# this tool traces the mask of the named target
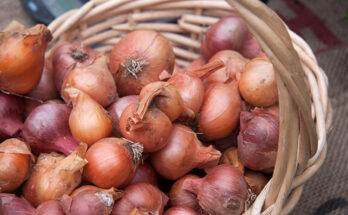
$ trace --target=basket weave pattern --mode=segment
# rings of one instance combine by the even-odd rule
[[[326,155],[326,133],[330,125],[332,112],[327,93],[328,81],[324,72],[319,66],[311,49],[304,40],[287,28],[275,13],[257,0],[123,0],[92,0],[79,9],[72,10],[62,15],[49,25],[54,37],[53,41],[71,41],[76,40],[87,46],[92,45],[98,45],[96,49],[103,52],[111,51],[113,47],[125,33],[138,29],[151,29],[162,33],[172,44],[176,58],[176,63],[184,66],[199,56],[200,42],[206,30],[222,16],[233,13],[237,13],[242,16],[251,31],[275,67],[279,92],[280,124],[279,145],[275,170],[272,178],[245,214],[288,214],[297,203],[303,190],[303,185],[321,167]],[[152,22],[151,21],[167,19],[178,19],[177,23]]]

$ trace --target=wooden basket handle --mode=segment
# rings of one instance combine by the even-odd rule
[[[311,156],[316,155],[318,140],[314,120],[311,113],[311,99],[299,57],[293,46],[287,27],[275,12],[259,1],[255,0],[226,0],[243,18],[249,29],[253,34],[273,64],[276,72],[279,95],[280,117],[280,129],[278,150],[276,164],[269,190],[265,199],[265,203],[264,208],[268,208],[272,205],[271,214],[280,214],[283,208],[285,201],[290,193],[291,184],[296,173],[298,146],[299,139],[302,140],[301,145],[310,144],[309,147],[301,147],[302,150],[310,151]],[[308,157],[302,158],[302,162],[308,163]],[[309,153],[301,151],[300,155],[304,156]],[[300,127],[305,128],[300,131]],[[300,123],[298,115],[300,115]],[[301,137],[298,139],[299,133]]]

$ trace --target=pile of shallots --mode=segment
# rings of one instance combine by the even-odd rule
[[[110,54],[101,53],[78,43],[61,42],[56,44],[45,57],[47,47],[52,38],[49,30],[42,24],[29,29],[23,27],[0,33],[0,214],[18,214],[91,215],[95,214],[132,215],[156,214],[177,215],[211,214],[216,215],[242,214],[261,191],[272,175],[276,160],[279,126],[278,94],[273,67],[239,16],[229,14],[210,27],[201,43],[201,56],[185,67],[175,65],[175,56],[170,42],[159,33],[151,30],[136,30],[125,35],[114,47]]]

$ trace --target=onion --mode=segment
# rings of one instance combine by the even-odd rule
[[[17,189],[24,181],[27,177],[29,172],[30,164],[30,157],[34,163],[35,159],[31,153],[30,148],[28,144],[16,138],[6,140],[0,144],[0,192],[11,192]]]
[[[116,202],[111,214],[113,215],[128,214],[156,214],[161,215],[163,212],[164,206],[167,204],[168,198],[164,193],[154,186],[150,184],[144,183],[138,183],[127,186],[124,192],[124,196],[117,202]]]
[[[231,165],[226,164],[222,164],[213,168],[204,178],[196,179],[191,178],[184,181],[183,188],[186,190],[196,195],[199,204],[202,210],[208,214],[225,215],[240,215],[244,210],[245,203],[248,197],[247,185],[242,174],[238,169]]]
[[[118,187],[129,183],[133,178],[129,179],[130,176],[134,177],[136,170],[137,165],[140,159],[141,159],[143,147],[138,143],[133,143],[129,141],[123,139],[117,138],[105,138],[100,140],[91,146],[87,152],[86,157],[88,163],[85,168],[83,174],[85,180],[91,182],[99,187],[104,188]]]
[[[38,161],[34,168],[34,170],[30,177],[23,187],[23,196],[34,205],[36,206],[48,200],[57,199],[61,198],[65,194],[69,194],[81,183],[82,175],[82,168],[86,165],[87,161],[84,159],[87,148],[87,145],[82,143],[77,147],[75,151],[68,156],[60,156],[54,153],[48,154],[41,153],[39,157]]]
[[[183,68],[182,67],[182,72],[189,72],[197,69],[201,67],[207,63],[203,56],[200,55],[199,57],[195,59],[188,65]]]
[[[260,46],[256,40],[250,32],[249,31],[240,50],[239,51],[242,55],[246,57],[251,59],[257,57],[262,51]]]
[[[199,78],[188,75],[190,74],[182,73],[178,73],[168,80],[168,82],[173,83],[173,84],[180,93],[180,94],[182,98],[185,110],[183,111],[181,116],[180,119],[182,121],[191,121],[196,118],[197,115],[202,104],[204,96],[204,86],[202,80]]]
[[[157,81],[158,82],[153,82],[143,87],[139,95],[140,100],[144,98],[149,93],[159,89],[162,89],[161,93],[157,96],[154,98],[153,102],[156,106],[158,108],[164,113],[168,116],[168,118],[172,121],[176,120],[181,114],[183,110],[183,103],[180,95],[176,88],[172,84],[167,82]]]
[[[238,156],[238,151],[237,147],[231,147],[223,153],[222,158],[221,156],[220,164],[228,164],[232,165],[241,171],[242,174],[244,174],[244,166],[241,162]]]
[[[69,99],[68,93],[63,90],[68,86],[72,86],[82,91],[87,94],[101,105],[104,107],[108,106],[115,101],[116,97],[116,87],[115,82],[111,73],[108,68],[107,64],[107,60],[106,56],[98,56],[93,63],[87,66],[81,66],[76,68],[69,73],[66,77],[63,83],[61,91],[62,97],[68,103]]]
[[[272,172],[275,164],[277,152],[278,145],[279,127],[279,116],[278,107],[273,107],[268,109],[256,108],[248,112],[241,112],[240,119],[240,132],[238,136],[238,155],[242,163],[248,168],[254,170],[265,172]]]
[[[244,41],[248,35],[248,30],[242,18],[235,14],[231,14],[233,15],[228,15],[223,17],[216,23],[210,26],[208,30],[205,35],[205,39],[201,42],[201,52],[205,59],[210,59],[213,55],[219,51],[228,49],[238,51],[242,48]]]
[[[177,207],[173,207],[167,210],[164,214],[165,215],[199,215],[199,214],[190,208],[186,207],[178,206]]]
[[[91,185],[84,185],[74,190],[70,195],[70,197],[74,198],[76,196],[81,192],[87,190],[91,190],[102,191],[111,194],[114,200],[120,199],[123,195],[123,191],[117,190],[116,188],[112,187],[108,189],[105,189],[101,188]]]
[[[22,115],[22,101],[17,97],[0,92],[0,140],[12,137],[18,136],[23,126]]]
[[[224,66],[224,64],[221,60],[217,59],[203,66],[191,71],[187,72],[179,72],[172,76],[168,81],[168,82],[172,83],[179,92],[183,101],[183,111],[180,117],[180,121],[191,121],[196,118],[203,102],[204,94],[204,87],[203,83],[201,79],[208,77],[212,73]]]
[[[52,152],[62,152],[67,155],[71,153],[78,145],[77,141],[72,137],[69,127],[68,122],[69,117],[71,110],[66,105],[56,101],[53,102],[48,102],[39,106],[32,111],[25,121],[24,126],[22,133],[25,140],[29,143],[33,153],[38,154],[43,152],[47,153]]]
[[[110,135],[112,131],[112,123],[106,110],[99,104],[95,101],[88,95],[76,88],[72,87],[65,88],[64,90],[69,96],[73,104],[73,108],[69,117],[69,126],[72,134],[75,139],[82,142],[86,143],[90,146],[97,141]]]
[[[122,137],[121,131],[120,130],[119,123],[121,115],[126,107],[130,104],[135,103],[137,104],[139,101],[139,96],[137,95],[130,95],[128,96],[122,97],[118,99],[118,100],[108,107],[107,111],[108,111],[111,117],[113,125],[113,135],[117,137]]]
[[[170,206],[172,207],[177,206],[182,206],[190,208],[194,210],[198,210],[199,209],[198,202],[195,195],[183,189],[183,185],[186,180],[189,179],[199,179],[199,177],[195,175],[189,174],[181,178],[176,181],[172,186],[168,194]]]
[[[245,173],[244,177],[247,183],[251,190],[254,194],[258,195],[260,194],[262,190],[268,182],[268,179],[262,173],[250,170],[247,170]]]
[[[183,68],[176,63],[174,63],[174,66],[172,76],[177,75],[175,74],[179,73],[183,72]]]
[[[7,215],[31,215],[33,214],[35,210],[25,199],[21,198],[18,197],[13,194],[4,193],[0,193],[0,214]]]
[[[31,28],[16,32],[4,32],[0,34],[0,88],[18,94],[25,94],[34,89],[39,82],[43,70],[44,62],[44,55],[48,44],[52,38],[52,36],[49,30],[46,26],[40,24]]]
[[[239,115],[242,107],[242,102],[238,90],[238,83],[234,81],[233,82],[224,84],[220,83],[210,86],[207,90],[204,97],[204,102],[200,112],[200,116],[198,120],[199,132],[202,133],[202,138],[209,141],[221,139],[226,137],[230,135],[237,128],[239,119]]]
[[[218,164],[221,154],[218,150],[214,149],[212,146],[206,147],[199,141],[195,133],[189,128],[183,125],[179,124],[174,124],[172,131],[165,147],[157,152],[152,153],[150,157],[152,165],[158,174],[167,179],[175,180],[183,176],[190,171],[195,168],[207,168],[215,166]]]
[[[245,71],[242,76],[239,83],[239,89],[242,96],[246,101],[252,105],[262,107],[266,107],[270,106],[274,104],[278,101],[278,92],[276,80],[274,71],[272,63],[266,58],[255,58],[246,64]]]
[[[131,184],[142,182],[151,184],[157,187],[158,182],[156,173],[152,167],[148,162],[144,162],[138,166],[135,176],[130,183]]]
[[[35,98],[42,101],[45,101],[58,98],[58,93],[55,86],[54,80],[54,76],[52,68],[52,66],[49,61],[46,58],[44,68],[42,73],[40,81],[36,87],[27,95],[30,97]],[[26,99],[25,98],[24,103],[25,116],[28,116],[31,112],[33,110],[42,103],[39,103],[41,102],[34,100],[30,99]]]
[[[124,111],[121,116],[120,121],[120,129],[123,136],[128,139],[134,142],[140,142],[144,147],[144,152],[151,152],[158,151],[166,145],[172,126],[171,120],[164,113],[154,106],[150,106],[153,99],[161,93],[163,89],[159,89],[145,95],[138,104],[130,104]]]
[[[217,59],[219,59],[223,61],[225,65],[224,67],[209,75],[209,77],[205,79],[205,82],[208,86],[215,83],[224,83],[230,80],[234,79],[239,80],[241,75],[244,71],[245,67],[245,64],[249,61],[237,52],[230,50],[223,50],[218,52],[210,58],[209,62],[211,62]]]
[[[115,75],[116,84],[118,87],[118,92],[120,96],[133,95],[138,95],[143,87],[151,82],[163,80],[170,77],[173,71],[174,62],[175,56],[172,48],[168,40],[159,33],[151,30],[136,30],[123,37],[114,47],[110,55],[110,66],[111,70]]]
[[[45,63],[41,77],[40,81],[36,87],[36,88],[31,91],[28,95],[28,96],[45,101],[58,98],[58,93],[55,87],[54,82],[54,76],[52,68],[52,65],[49,64],[46,59]]]
[[[65,158],[65,156],[64,155],[53,152],[49,154],[43,153],[40,154],[31,174],[27,181],[25,183],[22,190],[23,197],[29,201],[29,202],[35,206],[38,206],[41,202],[38,198],[36,187],[36,184],[39,179],[44,172],[56,163],[59,162]]]
[[[82,66],[87,66],[93,63],[95,59],[99,54],[98,52],[84,47],[80,44],[67,42],[63,42],[58,44],[51,50],[52,58],[52,64],[54,73],[54,77],[56,88],[59,92],[61,90],[63,82],[70,72],[75,68]]]
[[[65,214],[61,205],[60,201],[56,200],[48,200],[39,205],[36,209],[33,215],[48,215],[46,214],[53,215],[65,215]]]
[[[231,147],[237,147],[237,137],[239,133],[239,129],[236,129],[232,134],[225,138],[214,141],[213,145],[219,150],[219,151],[224,152]]]
[[[115,200],[111,193],[100,190],[83,190],[72,198],[66,195],[61,200],[65,213],[71,215],[85,215],[110,214],[114,205]]]

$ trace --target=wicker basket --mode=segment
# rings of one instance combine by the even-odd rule
[[[237,13],[241,15],[275,67],[280,101],[280,132],[277,159],[274,173],[272,178],[254,202],[244,214],[288,214],[298,201],[303,190],[303,185],[318,169],[323,163],[326,153],[326,132],[330,124],[332,112],[327,93],[328,80],[323,70],[319,67],[311,49],[300,37],[290,30],[273,11],[257,0],[146,0],[92,0],[79,9],[70,11],[61,16],[49,25],[55,41],[62,40],[68,41],[77,40],[86,45],[93,45],[98,44],[97,49],[104,52],[110,51],[124,33],[137,29],[152,29],[160,32],[171,41],[176,55],[176,62],[180,65],[186,65],[198,56],[202,36],[209,26],[217,21],[219,17],[232,13]],[[177,24],[173,24],[161,22],[165,18],[178,18]],[[156,20],[160,22],[148,22]]]

